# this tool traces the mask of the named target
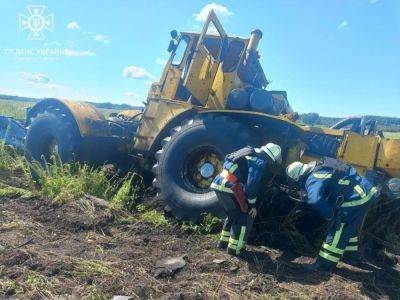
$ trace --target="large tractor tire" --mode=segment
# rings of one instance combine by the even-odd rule
[[[223,212],[218,204],[216,196],[209,188],[213,179],[221,170],[225,155],[249,144],[249,133],[246,127],[228,117],[215,115],[206,115],[199,118],[186,121],[180,126],[176,127],[171,131],[171,135],[162,141],[162,149],[156,153],[157,163],[152,167],[155,175],[154,186],[158,189],[160,198],[164,200],[167,208],[179,219],[185,219],[196,222],[203,213],[209,213],[219,216],[224,216]]]
[[[76,123],[72,115],[61,108],[48,107],[45,111],[40,112],[31,119],[28,129],[25,143],[26,155],[29,160],[34,160],[43,163],[49,160],[52,155],[58,155],[64,163],[79,159],[81,147],[81,137]]]

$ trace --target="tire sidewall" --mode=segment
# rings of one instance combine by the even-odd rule
[[[63,162],[68,162],[74,160],[79,156],[79,146],[80,138],[75,129],[70,127],[67,122],[55,114],[50,112],[43,112],[45,113],[38,114],[32,121],[27,133],[26,144],[26,150],[31,158],[38,161],[42,161],[42,155],[47,160],[49,159],[51,154],[49,151],[51,138],[57,140],[58,150],[58,154]]]
[[[240,143],[242,139],[238,138],[238,132],[227,132],[223,122],[218,122],[218,118],[209,120],[196,120],[189,126],[183,126],[181,130],[172,136],[171,141],[164,146],[163,150],[163,154],[158,163],[160,172],[158,177],[162,188],[163,197],[167,202],[167,204],[199,214],[208,212],[217,215],[223,215],[222,210],[218,203],[217,197],[213,191],[202,193],[192,191],[185,184],[183,177],[183,173],[185,161],[189,154],[203,146],[207,146],[213,148],[219,155],[222,160],[227,154],[232,152],[244,146],[244,142]]]

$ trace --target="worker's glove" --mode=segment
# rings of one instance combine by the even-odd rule
[[[255,219],[257,215],[257,210],[254,206],[254,208],[251,208],[249,213],[252,218]]]

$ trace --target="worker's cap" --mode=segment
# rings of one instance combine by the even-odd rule
[[[286,169],[286,173],[289,178],[294,181],[297,182],[301,179],[300,178],[306,174],[307,174],[315,167],[315,163],[306,164],[296,161],[298,162],[294,162],[287,167]]]
[[[269,156],[275,163],[280,163],[282,162],[281,147],[278,145],[271,143],[269,143],[256,149],[256,152],[263,152]]]

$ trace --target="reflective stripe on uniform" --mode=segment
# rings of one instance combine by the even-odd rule
[[[326,243],[325,242],[322,246],[323,248],[332,252],[340,255],[344,253],[344,250],[334,247]]]
[[[335,263],[339,262],[340,259],[339,258],[324,252],[321,250],[319,253],[319,254],[321,257],[326,259],[330,261]]]
[[[219,185],[213,182],[210,187],[211,188],[219,191],[233,194],[233,191],[229,188],[226,187],[222,185]]]
[[[352,237],[354,238],[350,238],[349,241],[350,242],[358,242],[358,237]]]
[[[228,171],[231,173],[235,172],[238,167],[238,164],[233,164],[229,169]]]
[[[257,157],[247,156],[244,157],[248,160],[255,161],[257,160]]]
[[[332,178],[332,174],[326,173],[313,173],[313,176],[318,179],[327,179]]]
[[[244,245],[244,239],[246,231],[246,226],[241,226],[241,229],[238,242],[236,250],[236,253],[239,254]]]
[[[229,242],[229,237],[225,236],[222,236],[221,234],[220,241]]]
[[[223,230],[222,229],[221,234],[220,240],[225,242],[229,242],[230,234],[230,232],[228,231]]]
[[[340,239],[343,229],[343,228],[345,224],[343,223],[341,223],[340,227],[336,232],[334,236],[334,238],[331,245],[332,247],[336,248],[337,245]]]
[[[338,182],[338,184],[343,185],[349,185],[350,184],[350,180],[346,180],[340,179]]]
[[[220,176],[224,178],[224,179],[228,177],[229,173],[229,171],[225,169],[220,173]]]
[[[230,231],[222,230],[221,233],[222,236],[226,236],[230,237]]]
[[[352,207],[362,205],[369,201],[378,191],[375,187],[373,187],[367,196],[360,186],[356,185],[355,189],[360,196],[363,195],[361,199],[347,202],[344,202],[341,207]]]
[[[229,244],[236,245],[238,244],[238,240],[234,239],[231,237],[230,236],[229,243]]]
[[[362,187],[358,185],[357,184],[354,188],[357,193],[363,198],[367,196]]]
[[[238,240],[232,239],[234,238],[229,238],[228,248],[230,248],[234,250],[237,250],[238,247],[237,243],[238,245]]]
[[[345,251],[358,251],[358,246],[347,246],[345,249]]]
[[[253,199],[248,199],[249,204],[255,204],[257,200],[257,198],[251,198]]]

